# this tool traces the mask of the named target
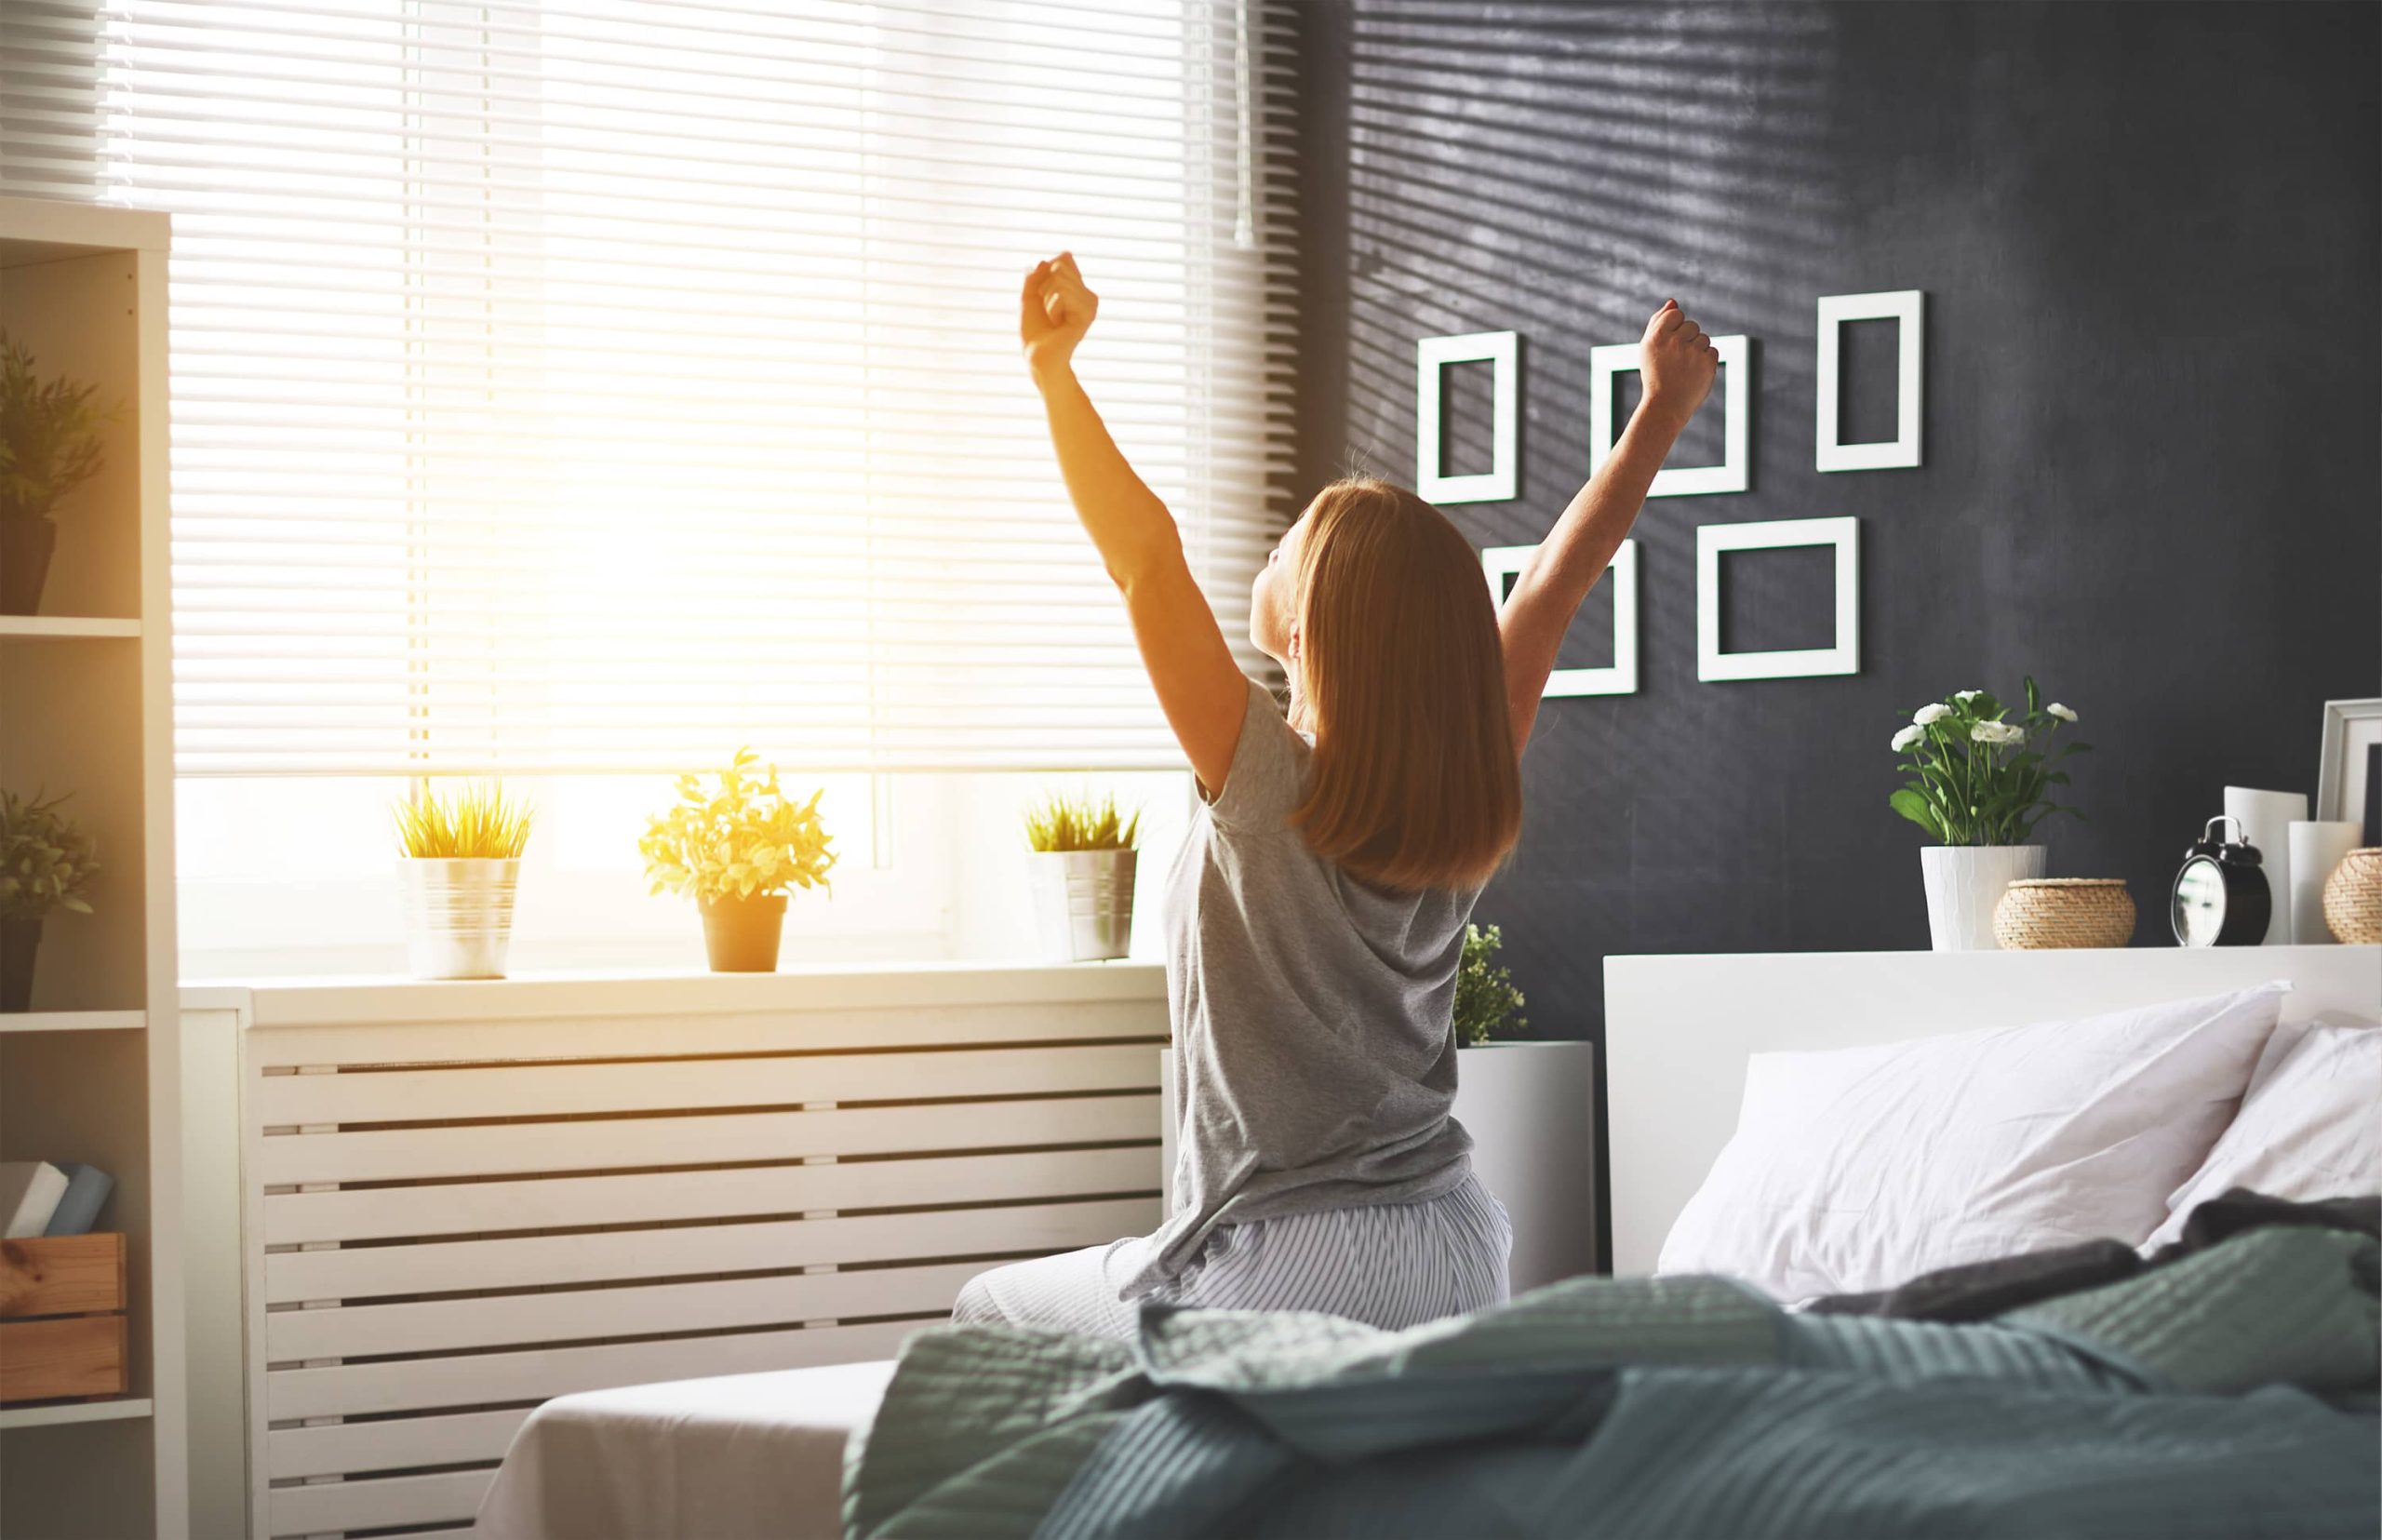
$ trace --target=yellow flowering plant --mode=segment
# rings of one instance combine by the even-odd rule
[[[817,808],[823,792],[816,792],[800,803],[783,792],[775,765],[755,770],[759,757],[750,747],[739,749],[728,768],[716,773],[717,788],[708,792],[696,773],[677,778],[678,803],[653,817],[639,843],[654,894],[672,891],[702,901],[772,895],[792,888],[827,887],[826,874],[836,860]]]

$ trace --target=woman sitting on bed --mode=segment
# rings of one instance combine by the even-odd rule
[[[1497,614],[1471,545],[1443,515],[1412,492],[1370,479],[1327,486],[1283,537],[1254,581],[1251,639],[1289,674],[1290,716],[1238,669],[1186,562],[1175,523],[1112,441],[1070,364],[1098,306],[1068,253],[1033,268],[1023,292],[1021,337],[1072,502],[1124,597],[1145,668],[1207,801],[1167,879],[1168,983],[1182,1104],[1174,1216],[1154,1235],[987,1271],[961,1292],[954,1318],[1130,1335],[1140,1299],[1216,1307],[1324,1311],[1393,1329],[1503,1301],[1511,1236],[1503,1208],[1471,1173],[1468,1134],[1449,1116],[1458,1073],[1451,1014],[1465,928],[1478,892],[1516,842],[1522,815],[1518,762],[1564,631],[1626,533],[1668,449],[1711,387],[1718,357],[1698,327],[1667,301],[1643,334],[1643,402],[1600,472],[1574,497]]]

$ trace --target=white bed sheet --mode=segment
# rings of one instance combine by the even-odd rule
[[[848,1437],[874,1415],[894,1368],[888,1360],[662,1383],[560,1397],[541,1406],[521,1427],[479,1508],[475,1533],[495,1540],[838,1540],[841,1534],[840,1493],[843,1454]]]

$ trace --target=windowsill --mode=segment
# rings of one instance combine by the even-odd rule
[[[530,971],[494,980],[424,981],[400,975],[272,976],[183,981],[180,996],[183,1010],[237,1010],[246,1027],[543,1019],[684,1012],[715,1013],[1163,999],[1164,966],[1122,959],[1088,963],[933,961],[849,966],[790,966],[773,973],[721,973],[682,969]]]

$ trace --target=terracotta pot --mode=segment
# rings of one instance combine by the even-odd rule
[[[777,967],[787,895],[781,893],[740,898],[705,899],[699,901],[710,970],[726,972],[773,972]]]
[[[0,614],[27,615],[36,614],[56,541],[57,526],[47,517],[31,518],[0,517]]]

